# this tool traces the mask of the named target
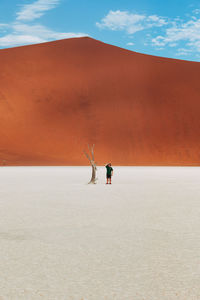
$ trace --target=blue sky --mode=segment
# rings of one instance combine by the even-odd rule
[[[89,36],[107,43],[135,51],[153,55],[196,61],[200,61],[200,1],[182,0],[141,0],[139,1],[123,0],[18,0],[0,0],[0,49],[49,41],[72,37]]]

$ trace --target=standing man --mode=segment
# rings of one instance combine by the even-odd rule
[[[111,178],[113,175],[113,169],[111,165],[111,163],[109,163],[105,166],[107,170],[107,172],[106,176],[107,180],[106,184],[109,184],[107,183],[111,184]]]

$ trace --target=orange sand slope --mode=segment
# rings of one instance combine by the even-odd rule
[[[106,44],[90,38],[76,38],[29,46],[0,50],[0,165],[88,165],[82,150],[87,147],[87,143],[95,143],[96,150],[95,155],[98,164],[103,164],[109,161],[116,165],[200,165],[200,67],[199,63],[156,57],[137,53]]]

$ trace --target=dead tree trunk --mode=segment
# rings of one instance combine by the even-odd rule
[[[88,147],[90,155],[85,151],[84,152],[84,153],[90,162],[92,169],[92,176],[90,182],[87,184],[96,184],[97,179],[96,174],[97,169],[96,164],[94,157],[94,143],[90,148],[89,144]]]

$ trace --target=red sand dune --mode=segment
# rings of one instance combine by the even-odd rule
[[[90,38],[76,38],[41,44],[0,50],[0,165],[87,165],[88,162],[83,153],[83,149],[87,147],[87,143],[95,143],[95,155],[99,166],[111,160],[114,165],[200,165],[200,64],[197,63],[151,56],[137,53],[106,44]]]

